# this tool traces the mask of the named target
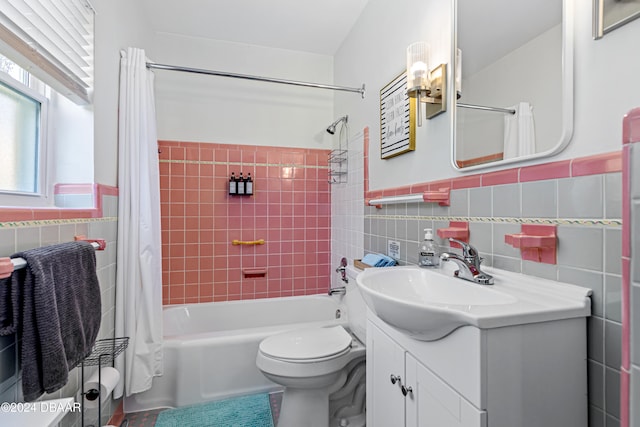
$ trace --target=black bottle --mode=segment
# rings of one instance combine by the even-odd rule
[[[245,183],[242,172],[241,171],[238,179],[237,182],[237,194],[240,195],[244,195],[245,193]]]
[[[247,178],[245,178],[245,186],[244,184],[245,194],[248,195],[252,195],[253,193],[253,183],[250,172],[247,174]]]
[[[233,171],[229,179],[229,195],[236,195],[237,193],[237,180]]]

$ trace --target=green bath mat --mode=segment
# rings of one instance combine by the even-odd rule
[[[159,414],[154,427],[274,427],[272,418],[269,394],[257,394],[183,407],[164,411]]]

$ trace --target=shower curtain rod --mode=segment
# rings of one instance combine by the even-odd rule
[[[506,114],[516,114],[516,111],[513,109],[508,109],[496,107],[483,106],[479,105],[467,104],[461,103],[457,103],[458,108],[459,107],[473,109],[488,111],[505,113]]]
[[[259,76],[233,73],[210,70],[171,65],[147,62],[146,64],[147,68],[164,70],[188,72],[191,73],[245,79],[249,80],[260,81],[292,85],[334,90],[341,91],[360,93],[364,100],[365,95],[365,85],[363,84],[361,88],[346,87],[298,81],[282,79],[270,78]]]

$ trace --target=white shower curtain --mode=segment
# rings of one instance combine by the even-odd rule
[[[151,388],[153,376],[162,375],[162,289],[160,199],[157,137],[154,96],[154,75],[146,66],[145,50],[129,47],[121,56],[119,107],[119,146],[118,181],[119,191],[116,292],[116,337],[129,336],[129,347],[123,356],[116,358],[116,368],[124,375],[124,393],[128,396]],[[116,397],[122,396],[122,381],[115,393]]]
[[[506,114],[504,120],[504,151],[503,158],[507,159],[536,153],[534,121],[533,118],[532,106],[526,102],[521,102],[510,108],[515,110],[516,114]]]

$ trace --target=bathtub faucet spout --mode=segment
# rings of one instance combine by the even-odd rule
[[[341,287],[330,288],[329,292],[327,293],[330,295],[345,295],[346,293],[346,287],[343,286]]]

